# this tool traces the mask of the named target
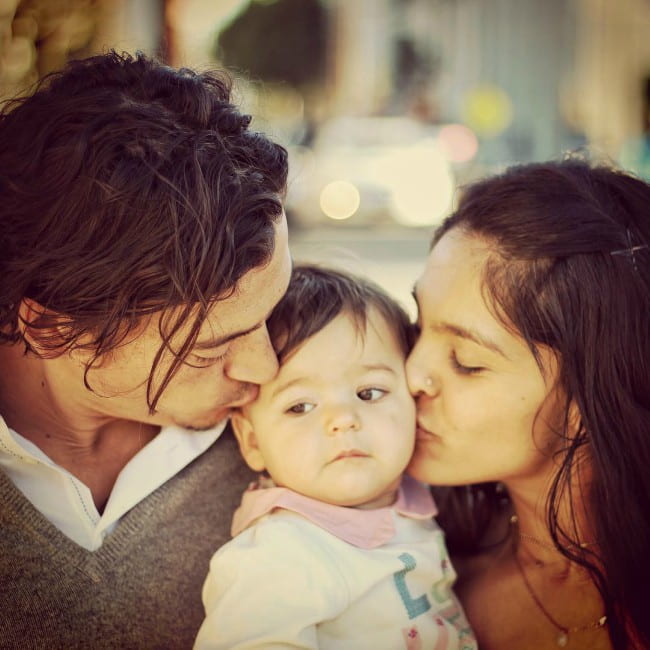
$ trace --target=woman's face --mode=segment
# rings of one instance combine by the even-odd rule
[[[557,374],[555,356],[544,347],[540,351],[545,372],[544,376],[526,343],[510,332],[492,315],[483,298],[481,288],[482,271],[491,251],[485,241],[453,228],[435,246],[428,257],[424,271],[415,286],[421,332],[407,363],[407,377],[410,389],[417,401],[418,425],[416,449],[408,470],[415,478],[432,484],[451,485],[492,481],[510,482],[543,476],[553,468],[552,456],[560,441],[556,433],[562,420],[561,393],[555,386]]]

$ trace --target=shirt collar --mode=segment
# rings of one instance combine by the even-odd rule
[[[16,433],[11,430],[6,424],[3,418],[0,415],[0,456],[5,455],[18,461],[24,461],[31,464],[37,463],[40,458],[37,458],[37,448],[32,442],[24,440],[30,444],[21,445],[17,438]]]
[[[395,534],[394,513],[413,519],[429,519],[438,513],[429,489],[422,484],[405,475],[400,486],[396,502],[391,506],[368,510],[334,505],[322,502],[282,487],[259,488],[253,485],[244,493],[241,504],[234,515],[231,532],[234,537],[258,519],[276,509],[284,509],[299,514],[344,541],[360,548],[375,548],[388,542]]]

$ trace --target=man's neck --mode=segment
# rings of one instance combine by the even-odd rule
[[[62,366],[56,359],[45,360],[30,354],[24,355],[22,345],[0,346],[0,413],[8,426],[40,448],[51,460],[71,473],[89,487],[99,510],[104,507],[119,473],[134,455],[158,433],[158,427],[127,420],[122,420],[99,413],[88,403],[83,403],[68,389]]]

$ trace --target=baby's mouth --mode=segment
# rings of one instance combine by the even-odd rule
[[[369,454],[365,452],[358,449],[348,449],[342,451],[334,458],[332,462],[352,458],[365,458],[369,457]]]

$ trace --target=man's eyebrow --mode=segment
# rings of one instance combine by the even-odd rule
[[[216,348],[235,339],[243,337],[259,329],[265,325],[273,310],[272,308],[263,320],[249,328],[235,332],[219,337],[203,341],[195,342],[194,349],[199,350],[207,350]]]
[[[259,323],[248,329],[235,332],[219,337],[204,341],[196,342],[194,349],[199,350],[204,350],[213,349],[223,345],[233,340],[247,335],[256,330],[260,329],[265,323],[265,322]]]

